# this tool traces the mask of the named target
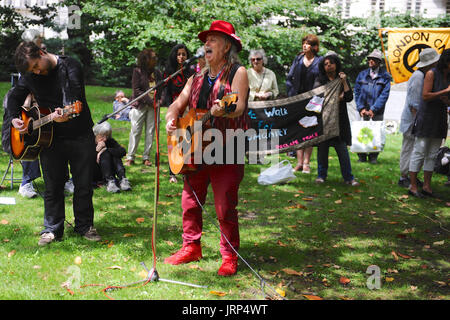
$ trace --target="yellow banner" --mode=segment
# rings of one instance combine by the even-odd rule
[[[388,50],[387,54],[388,64],[388,70],[391,74],[395,83],[399,83],[407,81],[411,75],[417,68],[415,67],[419,60],[419,55],[422,50],[429,47],[436,49],[439,54],[443,53],[443,49],[450,48],[450,28],[425,28],[421,29],[417,28],[400,28],[396,29],[381,29],[388,32]]]

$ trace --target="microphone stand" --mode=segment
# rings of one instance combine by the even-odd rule
[[[124,106],[118,110],[112,113],[104,115],[104,116],[101,120],[96,123],[100,124],[117,114],[121,112],[135,102],[141,99],[152,91],[157,89],[168,83],[168,81],[169,81],[176,76],[186,69],[188,65],[189,65],[197,59],[203,56],[205,54],[200,54],[194,56],[186,61],[184,63],[183,67],[172,74],[163,80],[160,81],[143,93],[137,97],[130,101]]]
[[[157,170],[155,176],[155,187],[154,208],[153,221],[152,244],[153,253],[154,255],[153,268],[149,270],[143,261],[140,263],[147,272],[147,277],[143,280],[127,285],[121,287],[125,287],[144,282],[144,285],[150,282],[160,281],[177,284],[200,288],[207,288],[207,286],[203,286],[184,282],[160,278],[156,268],[156,251],[155,247],[156,239],[157,213],[157,204],[159,196],[159,181],[160,161],[159,163],[160,155],[159,150],[160,110],[160,106],[155,104],[156,109],[155,111],[156,115],[155,120],[156,146],[156,150],[155,161]],[[110,114],[105,115],[98,123],[98,124],[102,123],[115,115],[156,89],[161,87],[169,81],[187,68],[190,64],[203,55],[195,55],[184,63],[183,67],[172,74],[165,79],[160,81],[151,88],[128,103],[120,109]]]

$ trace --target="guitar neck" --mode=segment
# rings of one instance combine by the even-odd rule
[[[33,123],[33,130],[35,130],[49,123],[53,122],[52,115],[54,114],[52,113],[48,115],[40,118],[38,120],[34,120]]]

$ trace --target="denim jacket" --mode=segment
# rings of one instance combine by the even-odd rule
[[[384,113],[385,105],[389,97],[391,77],[385,70],[380,69],[375,79],[372,79],[370,75],[370,68],[359,73],[356,80],[354,90],[356,107],[359,112],[363,109],[372,110],[375,115],[382,114]]]

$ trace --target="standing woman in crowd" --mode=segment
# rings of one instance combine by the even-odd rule
[[[129,141],[127,159],[125,165],[129,166],[135,163],[135,156],[144,126],[145,126],[145,142],[143,156],[143,164],[147,166],[151,166],[149,155],[153,140],[153,136],[155,127],[154,122],[154,99],[160,100],[155,95],[155,91],[152,91],[134,103],[130,112],[129,116],[131,123],[131,129],[129,137]],[[133,70],[132,83],[133,94],[131,99],[133,100],[147,91],[163,78],[160,71],[156,69],[157,59],[156,53],[151,49],[145,49],[138,54],[137,67]]]
[[[302,47],[303,51],[295,58],[293,62],[287,77],[286,84],[287,93],[289,97],[293,96],[312,90],[316,79],[319,73],[318,66],[321,59],[317,54],[319,50],[319,40],[317,36],[312,34],[309,34],[302,39]],[[310,173],[310,160],[313,148],[314,147],[308,147],[304,149],[297,150],[297,166],[293,169],[296,171],[302,170],[303,173]]]
[[[257,50],[251,50],[249,56],[249,62],[252,67],[247,70],[249,82],[250,91],[249,96],[249,101],[259,101],[264,100],[275,99],[279,93],[276,76],[274,72],[266,67],[265,66],[267,63],[267,58],[263,49]]]
[[[432,175],[436,158],[443,139],[446,138],[448,129],[447,116],[447,108],[450,104],[450,49],[445,49],[441,55],[436,67],[428,71],[425,76],[422,96],[425,104],[418,110],[412,132],[415,136],[414,146],[410,161],[409,173],[410,175],[410,183],[409,194],[416,197],[433,196],[431,185]],[[423,164],[424,180],[422,193],[418,192],[417,181],[417,175]]]
[[[339,100],[339,136],[330,139],[322,142],[318,146],[317,158],[318,164],[318,176],[315,183],[322,183],[327,179],[328,165],[328,156],[330,146],[334,147],[338,156],[342,176],[346,184],[354,186],[360,185],[353,177],[350,158],[348,151],[347,146],[351,145],[351,129],[347,111],[347,103],[353,100],[353,93],[346,75],[342,70],[340,59],[334,52],[326,54],[319,64],[319,75],[315,83],[314,87],[318,87],[336,79],[340,78],[342,83],[341,88],[342,88]]]
[[[164,91],[163,101],[163,105],[168,106],[172,104],[176,99],[179,95],[183,89],[188,79],[191,75],[195,73],[194,66],[188,66],[179,73],[168,82],[166,87]],[[190,56],[189,49],[183,44],[176,44],[172,49],[169,56],[164,73],[164,79],[168,77],[177,71],[183,68],[184,63]],[[172,172],[169,166],[170,176],[169,182],[173,183],[177,182],[176,176]]]

